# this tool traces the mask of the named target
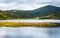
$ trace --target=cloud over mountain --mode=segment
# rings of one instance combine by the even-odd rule
[[[60,4],[60,1],[58,0],[0,0],[0,9],[5,10],[15,9],[26,10],[32,10],[46,5],[50,4],[51,5],[60,6],[59,2]]]

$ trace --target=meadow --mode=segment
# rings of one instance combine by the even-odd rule
[[[35,22],[31,23],[23,22],[0,22],[0,27],[55,27],[57,25],[54,23],[45,23]]]

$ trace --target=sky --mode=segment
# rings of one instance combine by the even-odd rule
[[[60,8],[60,0],[0,0],[0,9],[3,10],[10,10],[14,9],[19,10],[33,10],[44,6],[49,5],[59,6]]]

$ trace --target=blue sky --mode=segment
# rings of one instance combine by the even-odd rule
[[[47,5],[51,5],[60,6],[60,0],[0,0],[0,9],[3,10],[9,10],[13,9],[22,10],[33,10]]]

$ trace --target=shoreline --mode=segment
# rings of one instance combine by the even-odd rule
[[[0,27],[5,27],[3,26],[8,27],[60,27],[60,20],[25,20],[27,19],[23,20],[24,19],[20,20],[0,20]]]

